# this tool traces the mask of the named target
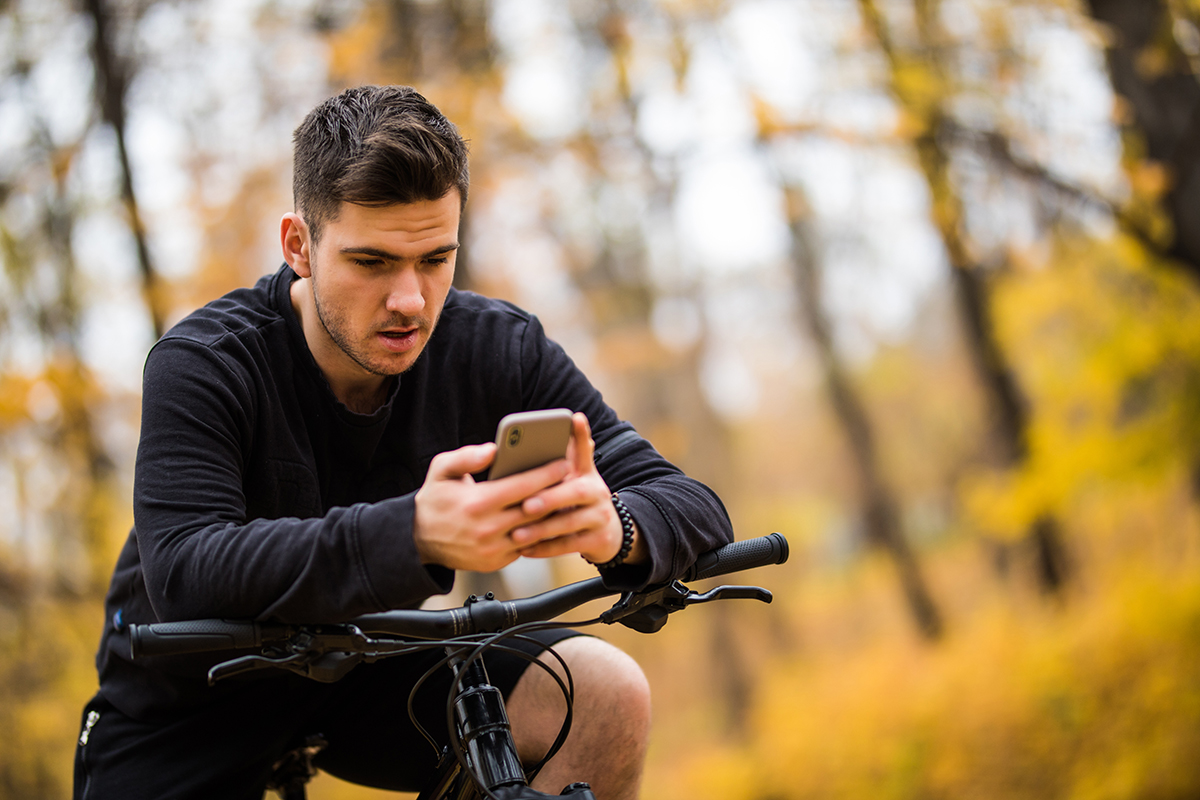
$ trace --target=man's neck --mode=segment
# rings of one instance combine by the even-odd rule
[[[386,401],[392,384],[390,379],[385,377],[379,379],[380,383],[374,388],[359,384],[340,390],[330,384],[337,399],[351,411],[360,414],[374,414]]]

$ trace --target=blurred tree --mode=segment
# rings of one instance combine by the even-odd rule
[[[784,168],[789,148],[804,137],[822,130],[824,125],[790,121],[754,90],[743,77],[741,83],[755,116],[757,141],[783,193],[789,240],[788,260],[802,326],[815,351],[824,390],[840,432],[848,447],[865,544],[885,554],[894,566],[908,610],[922,638],[937,641],[944,633],[944,619],[932,594],[902,520],[901,505],[885,473],[878,450],[876,426],[871,419],[861,390],[854,383],[850,370],[834,339],[835,320],[826,307],[821,270],[823,258],[820,236],[803,185]]]
[[[875,434],[864,404],[835,346],[829,314],[824,309],[816,234],[811,222],[811,211],[801,188],[790,184],[787,194],[792,246],[791,261],[796,279],[797,293],[804,321],[817,352],[829,398],[849,445],[855,470],[867,541],[887,554],[895,565],[909,609],[920,632],[928,639],[939,639],[943,632],[943,620],[929,590],[918,560],[903,529],[896,499],[883,474],[876,451]]]
[[[593,258],[574,264],[575,280],[586,290],[597,340],[608,351],[622,388],[623,413],[687,472],[702,480],[736,510],[738,486],[734,474],[737,458],[729,425],[713,409],[700,382],[701,360],[709,344],[708,322],[702,319],[695,340],[678,352],[671,352],[655,339],[652,316],[665,291],[651,272],[649,240],[655,235],[674,240],[672,213],[677,204],[680,175],[677,158],[656,152],[639,132],[645,90],[637,85],[635,64],[636,32],[657,29],[668,31],[676,83],[685,81],[691,46],[683,16],[657,3],[605,1],[580,10],[574,19],[584,42],[604,55],[584,80],[593,87],[589,95],[589,124],[573,145],[586,156],[593,201],[602,206],[607,189],[616,183],[637,193],[647,212],[633,229],[622,230],[600,215],[595,221],[605,234]],[[711,614],[709,653],[726,734],[736,737],[745,733],[752,694],[752,672],[738,643],[736,610],[718,603]],[[703,287],[698,279],[669,287],[677,298],[701,306]]]
[[[123,417],[124,399],[98,379],[85,360],[85,346],[97,329],[86,324],[90,283],[79,263],[80,220],[95,207],[89,191],[87,152],[98,145],[96,117],[64,98],[46,96],[47,75],[55,75],[87,88],[86,58],[55,43],[71,42],[85,24],[80,15],[62,7],[32,9],[30,4],[9,4],[0,10],[14,46],[0,57],[0,97],[4,97],[8,146],[0,156],[0,477],[6,513],[0,523],[0,749],[0,795],[17,798],[49,798],[67,795],[65,770],[81,703],[95,684],[88,654],[96,645],[97,608],[112,563],[114,530],[122,525],[116,499],[122,484],[115,455],[104,437],[109,424]]]
[[[1000,464],[1005,469],[1019,468],[1028,456],[1029,411],[1017,385],[1015,375],[997,339],[991,315],[987,269],[977,259],[967,238],[963,204],[953,173],[947,132],[958,127],[948,109],[955,95],[954,75],[943,61],[947,40],[939,24],[940,0],[913,0],[916,37],[912,49],[903,50],[877,0],[859,0],[863,20],[887,61],[890,89],[902,109],[905,133],[911,138],[919,166],[930,191],[932,221],[940,234],[950,266],[950,275],[970,355],[991,411],[993,445]],[[1067,558],[1058,523],[1048,509],[1037,515],[1028,532],[1028,539],[1034,545],[1038,580],[1047,591],[1059,591],[1067,576]]]
[[[123,24],[134,26],[143,8],[139,3],[123,10],[134,17],[126,20],[116,13],[110,0],[82,0],[83,9],[90,19],[93,27],[91,53],[95,72],[94,95],[103,120],[113,131],[120,173],[121,199],[126,212],[128,225],[135,244],[145,303],[150,316],[155,340],[165,332],[165,305],[158,274],[153,262],[137,197],[127,142],[127,96],[136,61],[117,50],[117,41],[128,41],[131,37],[118,35],[115,29]]]
[[[84,141],[94,130],[87,124],[67,133],[50,123],[50,109],[29,83],[36,56],[23,52],[7,63],[2,79],[7,92],[18,100],[20,117],[13,120],[27,133],[19,153],[10,153],[3,166],[5,212],[0,225],[5,286],[0,311],[7,346],[0,353],[3,370],[0,379],[10,413],[3,418],[0,433],[30,442],[40,457],[57,461],[63,472],[52,485],[55,498],[24,497],[53,512],[45,518],[55,521],[49,533],[59,548],[50,566],[59,573],[59,587],[89,594],[101,590],[103,565],[88,563],[88,553],[98,559],[107,557],[108,517],[98,511],[111,505],[115,465],[98,432],[97,416],[103,414],[107,395],[83,360],[83,282],[76,256],[75,230],[84,202],[75,187]],[[19,471],[21,446],[6,448],[10,467]],[[17,13],[11,18],[18,27],[27,23]],[[85,550],[71,550],[71,541],[81,544]],[[44,28],[38,35],[55,35]]]
[[[1190,0],[1087,0],[1086,9],[1104,29],[1106,59],[1113,88],[1122,101],[1117,111],[1124,145],[1123,161],[1132,192],[1120,209],[1120,217],[1148,250],[1200,282],[1200,7]],[[1200,454],[1194,454],[1193,492],[1200,495]]]
[[[1128,212],[1139,221],[1160,254],[1173,260],[1200,282],[1200,10],[1185,0],[1087,0],[1086,9],[1106,29],[1105,49],[1113,89],[1125,100],[1120,119],[1125,137],[1125,158],[1133,192]]]

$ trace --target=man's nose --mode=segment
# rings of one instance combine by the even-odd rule
[[[387,311],[407,316],[415,316],[423,310],[425,303],[425,299],[422,292],[419,278],[414,269],[404,268],[398,271],[389,288],[389,292],[386,302]]]

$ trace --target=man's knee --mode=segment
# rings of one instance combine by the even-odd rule
[[[633,658],[614,646],[600,639],[583,637],[564,641],[559,650],[570,667],[575,680],[576,712],[587,711],[604,717],[613,716],[648,725],[650,712],[650,686],[643,671]]]
[[[632,658],[617,648],[599,639],[580,638],[566,641],[560,651],[570,666],[575,683],[575,702],[571,736],[568,740],[577,757],[585,762],[600,755],[611,771],[639,773],[649,737],[650,717],[650,687],[643,671]]]
[[[650,688],[644,673],[636,661],[613,645],[593,637],[575,637],[556,644],[555,649],[570,668],[575,693],[571,741],[611,741],[615,731],[636,750],[644,748],[650,721]],[[526,670],[513,693],[508,706],[518,747],[523,757],[528,753],[544,752],[556,735],[565,715],[565,701],[560,687],[543,669],[532,667]],[[561,667],[552,656],[543,656],[542,660],[563,678]]]

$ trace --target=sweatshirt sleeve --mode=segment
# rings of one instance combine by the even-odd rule
[[[150,604],[160,620],[219,617],[321,622],[418,603],[426,597],[450,590],[452,573],[420,564],[411,537],[413,496],[409,494],[376,503],[329,509],[317,517],[249,514],[245,488],[251,448],[272,446],[254,438],[273,428],[255,425],[256,415],[280,412],[267,404],[256,382],[262,379],[229,353],[189,339],[166,338],[150,352],[144,374],[142,431],[135,470],[134,515],[138,552]],[[287,488],[290,465],[267,462],[267,468],[282,470],[272,485]]]
[[[671,580],[683,574],[702,554],[733,541],[734,533],[725,507],[713,491],[672,464],[607,405],[602,396],[560,346],[547,338],[537,318],[531,318],[523,343],[525,405],[529,408],[567,407],[587,414],[597,448],[597,468],[610,489],[618,494],[631,513],[650,551],[649,564],[624,566],[606,571],[602,576],[611,589],[634,590]]]

